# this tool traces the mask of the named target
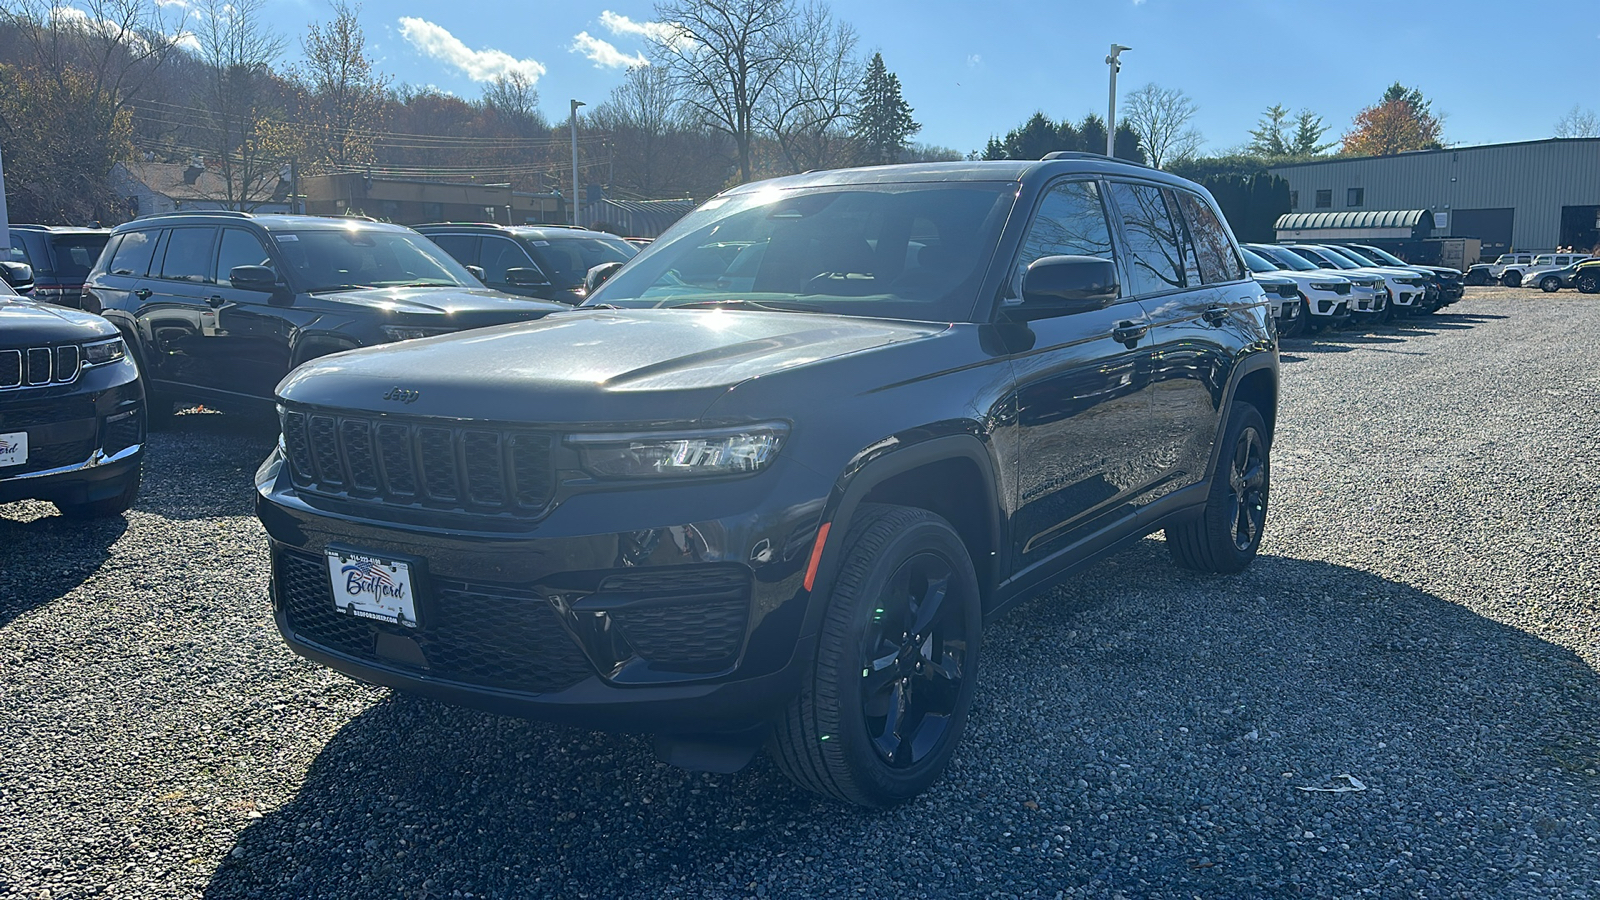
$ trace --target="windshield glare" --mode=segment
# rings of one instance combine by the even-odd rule
[[[427,239],[413,233],[359,228],[339,228],[274,233],[275,242],[301,290],[310,293],[371,287],[392,287],[405,286],[476,287],[480,285],[462,266]]]
[[[1243,254],[1249,268],[1256,273],[1263,273],[1281,271],[1282,267],[1247,248],[1241,248]]]
[[[1405,266],[1410,264],[1391,253],[1376,247],[1364,247],[1360,248],[1363,253],[1370,258],[1376,259],[1392,265],[1400,265]]]
[[[1383,266],[1385,263],[1378,263],[1355,251],[1342,247],[1330,248],[1330,250],[1348,260],[1362,266]]]
[[[1297,271],[1311,271],[1319,268],[1298,255],[1284,248],[1278,247],[1257,246],[1253,245],[1251,249],[1280,264],[1279,267]]]
[[[649,251],[597,291],[589,303],[633,307],[740,305],[758,309],[817,310],[841,314],[932,321],[957,321],[969,316],[999,230],[1016,194],[1011,183],[838,185],[794,190],[767,189],[711,199],[652,244]]]

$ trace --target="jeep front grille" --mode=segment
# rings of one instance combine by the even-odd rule
[[[487,512],[537,513],[548,504],[553,488],[552,437],[548,434],[487,426],[454,426],[431,420],[413,420],[316,410],[288,409],[283,416],[284,441],[294,485],[300,489],[329,495],[374,500],[394,505]]]
[[[0,390],[71,383],[77,379],[81,368],[81,352],[78,345],[70,344],[53,347],[37,347],[18,349],[0,349]]]

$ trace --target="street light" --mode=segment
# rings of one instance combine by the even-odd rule
[[[578,183],[577,108],[587,105],[583,102],[572,98],[570,114],[573,194],[570,202],[571,224],[578,225],[577,206],[579,190]]]
[[[1108,158],[1114,156],[1116,88],[1117,75],[1120,70],[1119,56],[1121,52],[1133,48],[1112,43],[1109,55],[1104,59],[1110,70],[1106,145],[1106,154]]]

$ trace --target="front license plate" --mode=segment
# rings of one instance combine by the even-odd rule
[[[14,433],[0,433],[0,468],[21,465],[27,462],[29,453],[27,432],[16,432]]]
[[[393,623],[413,628],[417,627],[416,608],[410,566],[405,562],[345,551],[329,549],[327,555],[334,604],[338,611],[349,615]]]

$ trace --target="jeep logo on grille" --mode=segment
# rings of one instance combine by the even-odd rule
[[[381,399],[409,404],[415,402],[420,396],[420,391],[405,389],[397,386],[390,389],[387,393]]]

